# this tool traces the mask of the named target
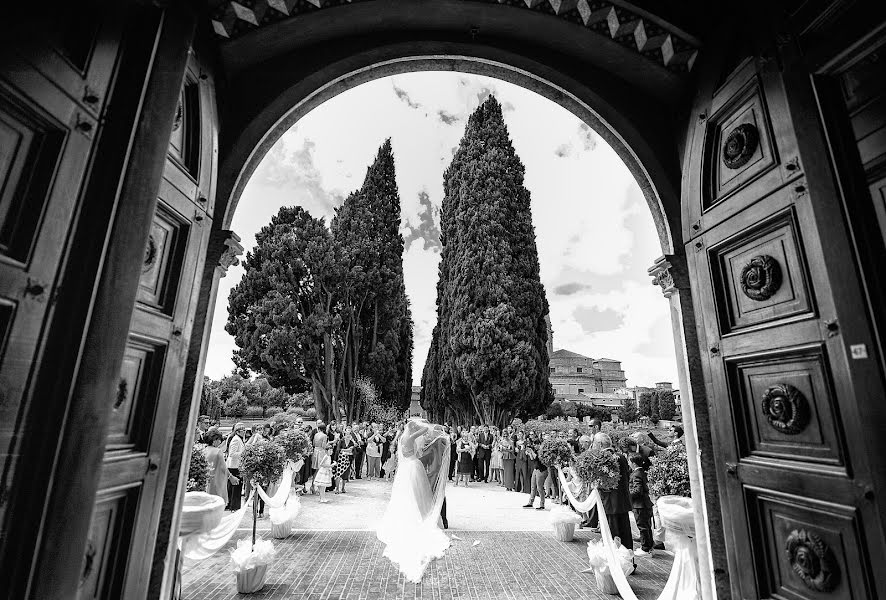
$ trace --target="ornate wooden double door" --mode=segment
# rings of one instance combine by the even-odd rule
[[[732,594],[735,599],[852,599],[886,597],[884,582],[884,507],[886,503],[884,429],[884,393],[874,297],[865,286],[876,279],[876,272],[866,271],[855,222],[874,217],[875,211],[867,194],[847,198],[840,178],[853,175],[839,172],[834,139],[825,123],[839,121],[855,98],[847,82],[854,81],[850,64],[814,71],[793,40],[777,46],[704,74],[693,111],[683,188],[684,234],[695,308],[699,313],[699,335],[709,401]],[[883,131],[866,142],[886,153]],[[856,162],[850,144],[841,150]],[[886,123],[866,123],[875,132]]]

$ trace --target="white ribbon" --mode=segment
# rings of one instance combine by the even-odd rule
[[[230,514],[223,516],[218,525],[208,532],[195,533],[180,538],[184,566],[190,566],[211,556],[228,543],[240,525],[247,510],[251,507],[256,492],[270,508],[279,508],[285,505],[290,493],[294,472],[301,468],[297,462],[294,466],[290,461],[286,467],[281,477],[280,485],[273,497],[269,496],[261,486],[256,485],[246,501],[239,510]],[[297,508],[292,514],[297,514]]]
[[[281,508],[286,502],[291,488],[294,470],[291,463],[288,463],[284,470],[280,480],[280,484],[273,497],[269,496],[261,486],[256,484],[255,488],[258,494],[268,507],[273,508]]]
[[[253,499],[255,494],[251,494],[240,509],[228,515],[223,516],[219,524],[209,532],[194,533],[180,538],[182,557],[185,566],[190,566],[209,557],[226,545],[236,531]]]
[[[693,539],[685,534],[674,531],[668,531],[668,542],[675,554],[673,566],[668,580],[658,600],[689,600],[699,597],[698,590],[697,555]],[[637,600],[621,567],[599,491],[595,488],[583,503],[577,500],[560,467],[558,467],[558,474],[561,484],[571,504],[580,512],[586,512],[596,505],[600,529],[610,574],[623,600]]]

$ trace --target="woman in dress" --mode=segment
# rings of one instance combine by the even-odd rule
[[[345,493],[345,482],[349,481],[354,451],[356,447],[356,441],[353,435],[352,428],[347,426],[338,444],[338,454],[337,463],[333,473],[335,479],[336,487],[335,494]]]
[[[461,480],[467,488],[474,469],[473,460],[473,447],[469,440],[469,432],[463,429],[456,445],[457,447],[458,460],[457,475],[455,481],[456,487]]]
[[[203,434],[203,441],[207,444],[202,450],[209,468],[209,480],[206,492],[218,496],[228,503],[228,482],[234,485],[239,484],[239,479],[232,475],[225,463],[224,453],[221,448],[224,438],[217,428],[211,428]]]
[[[247,447],[263,442],[270,441],[264,426],[254,425],[252,428],[252,433],[250,437],[244,441]],[[263,519],[265,506],[264,500],[258,495],[255,496],[258,503],[258,517]],[[248,498],[253,489],[252,482],[248,480],[244,482],[244,496]],[[272,496],[270,489],[265,491]]]
[[[326,433],[326,426],[321,423],[313,437],[312,443],[313,447],[313,453],[311,463],[313,471],[313,476],[310,493],[315,493],[317,484],[316,479],[317,472],[320,466],[320,462],[327,453],[326,448],[328,440]]]
[[[327,503],[328,499],[326,498],[327,486],[331,485],[332,481],[332,470],[335,465],[332,461],[330,455],[332,448],[332,444],[327,444],[325,448],[321,448],[321,454],[318,460],[318,467],[314,479],[314,483],[319,491],[321,503]]]
[[[501,439],[499,447],[501,452],[503,485],[507,491],[512,491],[514,487],[516,468],[516,455],[514,451],[514,442],[509,435],[503,435]]]
[[[398,451],[398,469],[392,486],[390,500],[384,515],[377,528],[377,537],[385,546],[384,555],[394,563],[409,581],[419,583],[427,566],[432,560],[442,557],[451,543],[447,535],[439,528],[440,514],[445,496],[445,488],[449,454],[448,441],[444,432],[419,419],[409,419],[399,442]]]
[[[500,446],[501,437],[497,428],[492,428],[493,442],[491,446],[490,466],[489,466],[492,482],[498,483],[500,487],[502,484],[502,471],[503,467],[502,458],[502,454]]]
[[[313,472],[312,462],[313,460],[312,452],[305,457],[300,471],[299,472],[299,481],[302,487],[298,492],[307,494],[309,492],[308,483],[312,476]],[[308,440],[313,440],[313,429],[310,425],[302,423],[300,427],[302,431],[307,437]]]

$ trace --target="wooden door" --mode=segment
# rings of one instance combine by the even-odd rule
[[[141,269],[139,288],[106,440],[106,449],[85,558],[81,598],[144,598],[149,581],[163,495],[191,332],[210,227],[207,207],[213,171],[214,139],[206,110],[212,101],[210,88],[201,80],[196,60],[190,60],[175,119],[156,210]]]
[[[100,120],[118,56],[121,25],[120,15],[100,14],[85,7],[71,6],[47,17],[32,37],[17,32],[15,49],[5,45],[2,51],[3,74],[0,78],[0,469],[0,540],[5,540],[12,516],[6,514],[14,484],[26,476],[30,466],[22,454],[26,415],[35,410],[34,375],[40,359],[57,350],[46,337],[46,328],[54,312],[60,274],[59,268],[65,254]]]
[[[749,56],[727,71],[711,67],[702,77],[690,132],[691,148],[683,198],[684,228],[694,304],[702,310],[699,335],[708,388],[732,590],[734,599],[851,599],[886,597],[883,522],[883,412],[876,408],[884,398],[883,379],[875,356],[871,320],[834,178],[811,77],[795,44],[773,45],[765,54]]]

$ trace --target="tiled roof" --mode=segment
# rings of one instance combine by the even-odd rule
[[[589,359],[591,358],[586,356],[564,349],[561,349],[554,351],[550,358],[582,358]]]

